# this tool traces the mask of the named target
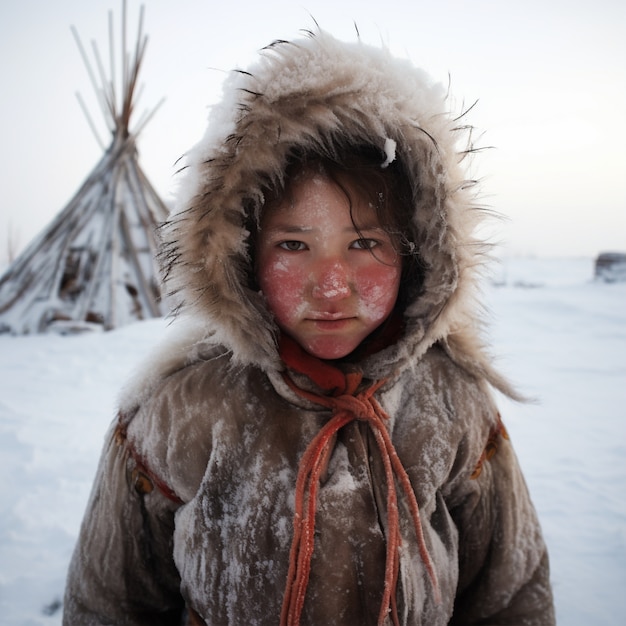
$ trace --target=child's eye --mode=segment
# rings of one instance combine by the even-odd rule
[[[352,243],[350,247],[354,249],[359,249],[370,250],[374,248],[380,244],[377,240],[369,238],[361,238],[356,240]]]
[[[289,251],[298,251],[305,250],[306,246],[303,242],[295,240],[289,240],[287,241],[280,242],[279,247]]]

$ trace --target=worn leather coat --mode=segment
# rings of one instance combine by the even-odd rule
[[[464,166],[473,150],[466,121],[451,112],[445,91],[412,65],[362,43],[343,44],[322,31],[301,40],[275,43],[248,72],[235,71],[226,83],[223,102],[212,111],[207,134],[189,154],[178,209],[163,232],[166,286],[180,304],[179,332],[162,346],[126,388],[106,443],[69,572],[64,609],[64,624],[181,624],[186,618],[213,626],[279,624],[293,533],[295,483],[302,453],[329,418],[330,411],[295,394],[282,377],[286,368],[277,351],[277,330],[261,294],[252,286],[248,226],[270,185],[280,185],[288,157],[296,150],[330,153],[340,142],[378,146],[388,162],[400,159],[413,185],[414,213],[405,234],[414,243],[425,272],[420,285],[402,285],[410,296],[402,312],[403,330],[397,341],[357,362],[365,385],[385,379],[375,397],[389,417],[386,426],[417,500],[426,548],[436,576],[439,595],[429,580],[403,496],[399,496],[401,547],[396,599],[399,623],[409,625],[482,624],[551,625],[554,620],[546,547],[521,471],[492,397],[492,387],[513,397],[517,394],[493,368],[481,339],[478,276],[487,251],[473,234],[483,214]],[[314,547],[301,624],[353,626],[378,623],[384,576],[387,520],[384,468],[368,423],[356,419],[340,430],[318,488]],[[290,371],[299,386],[322,394],[310,379]]]

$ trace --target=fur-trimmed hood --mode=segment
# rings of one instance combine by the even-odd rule
[[[178,623],[185,604],[197,624],[423,624],[436,625],[501,623],[554,626],[547,552],[534,508],[486,380],[508,392],[480,347],[475,298],[477,269],[483,250],[471,234],[481,215],[462,167],[468,145],[465,129],[446,109],[446,93],[411,65],[361,43],[344,44],[321,32],[297,42],[273,44],[249,72],[235,72],[228,81],[224,103],[213,111],[207,135],[190,154],[180,207],[165,229],[166,285],[179,293],[185,317],[194,322],[187,337],[168,343],[124,393],[117,422],[107,441],[68,576],[64,623]],[[418,252],[425,273],[401,288],[404,323],[396,325],[396,310],[387,328],[404,334],[376,353],[394,334],[372,337],[358,371],[338,371],[355,363],[322,363],[283,341],[279,358],[277,330],[261,294],[253,286],[248,230],[256,226],[249,218],[262,205],[264,192],[282,179],[287,161],[306,152],[332,153],[336,145],[379,146],[383,163],[397,161],[413,183],[414,212],[405,234]]]
[[[505,393],[514,395],[507,383],[493,371],[480,340],[481,313],[477,298],[477,278],[487,250],[473,235],[484,213],[477,204],[475,181],[467,179],[467,157],[473,151],[470,126],[449,110],[446,90],[407,61],[393,58],[387,49],[370,47],[360,41],[346,44],[319,30],[299,40],[275,42],[263,50],[257,63],[246,71],[235,70],[226,81],[222,103],[212,110],[206,135],[187,155],[177,210],[165,228],[163,256],[166,290],[178,298],[183,313],[199,322],[191,343],[218,343],[231,350],[235,364],[255,364],[270,372],[282,368],[276,349],[277,329],[260,293],[249,286],[251,260],[245,223],[264,201],[264,189],[282,182],[288,158],[296,151],[332,154],[339,142],[379,147],[388,162],[399,158],[411,181],[415,208],[406,234],[415,245],[424,269],[424,280],[419,293],[404,310],[405,332],[399,343],[383,351],[364,369],[373,377],[383,376],[407,358],[419,358],[433,343],[440,342],[455,361],[472,373],[484,377]]]

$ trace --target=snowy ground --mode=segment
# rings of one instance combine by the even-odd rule
[[[495,273],[502,286],[488,288],[486,295],[493,312],[493,343],[501,366],[526,394],[537,397],[539,403],[519,406],[501,399],[502,413],[518,453],[543,524],[552,559],[552,574],[560,626],[615,626],[624,622],[626,611],[626,335],[626,283],[610,285],[592,282],[592,260],[509,260]],[[64,337],[52,335],[14,338],[0,335],[0,626],[59,626],[65,573],[92,480],[105,431],[114,414],[116,394],[135,363],[145,355],[164,333],[165,323],[159,320],[142,323],[113,332]]]

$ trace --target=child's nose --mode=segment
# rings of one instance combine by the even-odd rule
[[[346,298],[350,296],[351,290],[349,284],[349,268],[343,263],[336,261],[331,263],[322,265],[315,274],[312,292],[313,297],[317,299],[334,300],[338,300]]]

